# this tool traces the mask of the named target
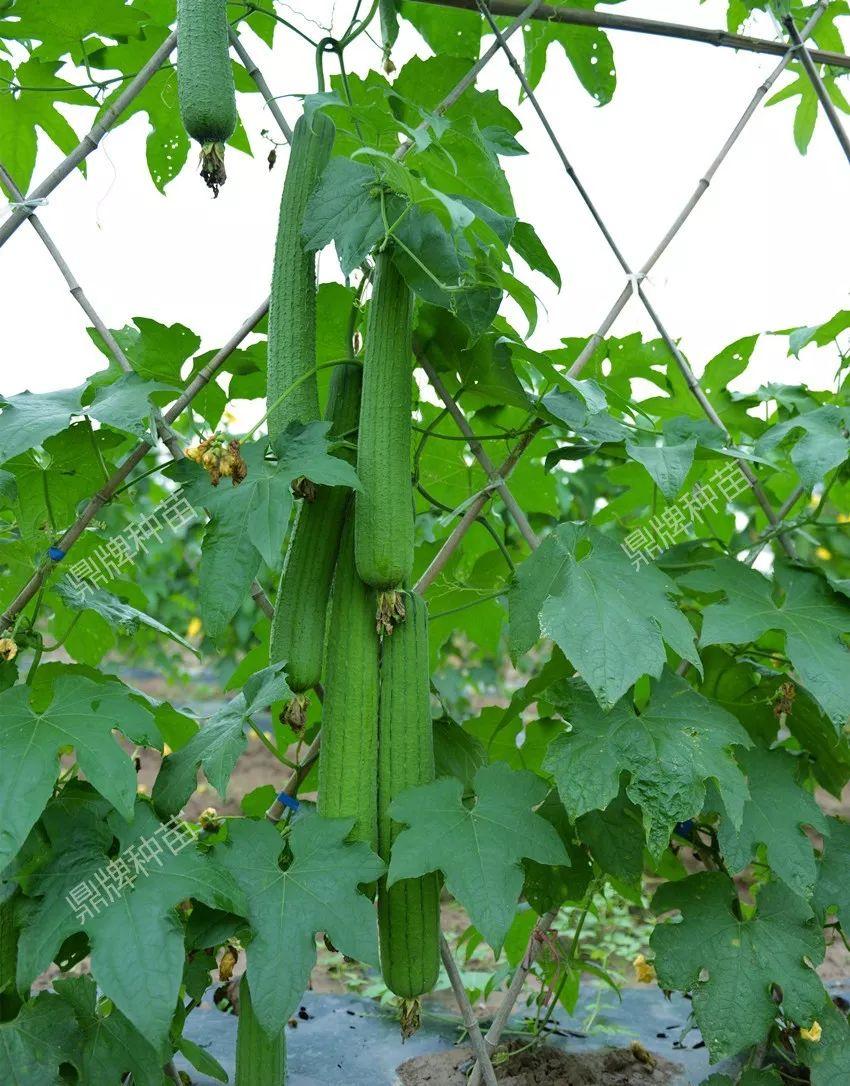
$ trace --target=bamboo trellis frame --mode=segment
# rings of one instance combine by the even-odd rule
[[[682,373],[689,388],[710,420],[729,436],[686,361],[646,295],[643,281],[704,196],[715,174],[776,80],[798,53],[804,70],[824,108],[844,153],[850,162],[850,143],[815,66],[819,63],[850,70],[850,56],[809,49],[804,44],[828,4],[821,0],[800,34],[791,19],[785,22],[791,45],[669,23],[575,9],[548,7],[536,0],[524,7],[511,0],[425,0],[480,11],[496,39],[433,112],[446,113],[494,56],[503,51],[540,119],[566,171],[626,275],[629,282],[568,372],[576,377],[592,356],[633,293],[638,295]],[[637,273],[632,271],[571,164],[508,45],[508,39],[530,19],[551,19],[569,24],[660,35],[782,57],[779,63],[757,90],[726,142],[659,244]],[[15,199],[11,216],[0,226],[0,247],[28,218],[68,284],[69,291],[92,322],[122,372],[132,372],[131,364],[78,284],[54,242],[35,214],[35,209],[97,147],[110,128],[170,56],[176,45],[176,32],[169,35],[70,154],[25,198],[1,165],[0,175]],[[540,542],[506,482],[512,470],[544,423],[535,419],[499,468],[493,465],[460,408],[426,358],[418,360],[490,481],[468,505],[461,519],[415,587],[423,592],[438,576],[494,492],[498,492],[527,544],[534,550]],[[478,1086],[482,1075],[489,1086],[496,1082],[490,1059],[544,937],[557,915],[552,911],[539,919],[488,1034],[482,1037],[447,944],[442,940],[441,953],[477,1055],[470,1086]],[[175,457],[182,455],[179,439],[170,426],[268,312],[267,298],[193,379],[167,412],[154,412],[157,434]],[[154,444],[143,440],[121,464],[58,542],[58,549],[66,553]],[[235,30],[231,29],[231,44],[265,100],[285,139],[291,141],[291,130],[263,76]],[[13,623],[44,583],[57,562],[47,558],[0,617],[0,631]],[[774,531],[805,491],[797,487],[776,513],[747,462],[739,461]],[[282,791],[294,795],[319,753],[318,735]],[[273,607],[259,584],[253,583],[250,595],[268,615]],[[509,27],[500,30],[492,15],[515,15]],[[283,806],[276,802],[269,811],[269,818],[279,819]],[[413,144],[407,139],[395,154],[401,159]],[[788,554],[794,554],[789,537],[778,535]]]

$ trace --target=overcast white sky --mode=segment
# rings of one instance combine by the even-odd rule
[[[90,158],[88,180],[75,173],[52,197],[40,215],[90,298],[110,326],[119,327],[135,315],[182,322],[202,336],[204,349],[220,345],[267,294],[286,151],[270,174],[259,129],[275,127],[258,94],[239,98],[242,115],[256,152],[254,158],[228,151],[228,183],[214,202],[193,169],[187,168],[162,197],[149,179],[143,155],[148,120],[140,115],[114,131]],[[850,168],[823,116],[806,157],[799,155],[792,139],[793,104],[760,109],[691,219],[648,281],[654,303],[673,335],[679,338],[698,372],[717,350],[743,334],[823,321],[848,304],[848,254],[850,250]],[[614,102],[596,109],[559,50],[553,47],[538,95],[574,165],[630,262],[642,263],[691,192],[775,59],[641,35],[611,33],[619,77]],[[506,160],[519,215],[533,222],[560,268],[565,285],[559,295],[539,276],[534,283],[547,308],[534,345],[556,345],[560,337],[590,335],[623,286],[622,274],[572,187],[528,104],[518,105],[516,80],[500,57],[486,68],[479,85],[496,89],[523,121],[522,141],[530,155]],[[0,392],[43,391],[75,385],[104,364],[87,337],[81,314],[33,229],[24,225],[0,253]],[[273,55],[250,33],[245,39],[277,96],[315,90],[312,49],[283,30]],[[829,387],[835,352],[808,349],[798,361],[785,358],[785,340],[762,339],[748,386],[770,379]],[[715,27],[724,26],[724,0],[626,0],[616,11]],[[379,50],[363,36],[352,49],[351,67],[359,72],[380,64]],[[652,328],[634,299],[613,328],[614,335]],[[429,49],[407,24],[393,53],[397,63]],[[36,182],[62,157],[46,145],[37,159]],[[327,20],[334,5],[318,0],[308,5],[314,19]],[[758,16],[749,32],[774,37],[773,24]],[[292,123],[300,112],[297,98],[282,98],[282,108]],[[319,271],[324,279],[336,277],[334,257],[325,253]],[[352,4],[337,0],[337,29],[343,26]]]

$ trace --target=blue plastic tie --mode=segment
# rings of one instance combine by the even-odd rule
[[[278,794],[277,799],[282,805],[294,811],[298,811],[300,807],[300,804],[298,800],[284,792]]]
[[[53,562],[57,562],[65,557],[66,553],[65,551],[57,547],[51,546],[48,550],[48,555]]]

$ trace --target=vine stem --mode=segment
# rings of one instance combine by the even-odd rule
[[[450,982],[474,1051],[477,1057],[476,1068],[480,1067],[486,1086],[497,1086],[497,1082],[489,1053],[477,1019],[466,991],[456,963],[445,936],[441,932],[440,939],[440,948],[441,958]]]
[[[250,440],[269,415],[274,411],[302,384],[317,373],[322,370],[348,364],[362,365],[357,358],[342,358],[313,366],[302,374],[277,398],[243,438],[243,442]]]

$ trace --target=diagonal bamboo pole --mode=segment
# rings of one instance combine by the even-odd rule
[[[488,1049],[464,986],[457,966],[445,937],[441,932],[440,939],[440,951],[442,961],[447,973],[476,1057],[475,1069],[481,1069],[486,1086],[498,1086]]]
[[[234,50],[261,93],[287,142],[291,143],[292,137],[292,131],[281,110],[276,99],[272,94],[260,70],[249,55],[239,34],[234,28],[230,27],[229,33],[232,46]]]
[[[636,33],[682,40],[757,54],[782,56],[786,47],[782,42],[670,22],[564,6],[542,5],[532,18],[542,21],[574,26]],[[842,69],[850,69],[850,56],[837,52],[812,49],[810,54],[815,62]],[[489,6],[494,15],[501,16],[514,16],[521,10],[519,0],[492,0]],[[432,6],[458,8],[472,11],[476,10],[476,0],[422,0]]]
[[[805,47],[804,43],[797,29],[792,16],[788,15],[782,22],[793,44],[793,51],[799,55],[803,67],[813,87],[849,163],[850,163],[850,138],[839,117],[838,113],[818,72],[811,54]]]
[[[543,943],[545,935],[555,920],[558,910],[551,910],[538,920],[530,936],[524,956],[514,973],[510,985],[497,1010],[492,1023],[484,1039],[489,1054],[493,1054],[531,968]],[[480,1066],[477,1062],[468,1080],[468,1086],[480,1086],[481,1078]]]
[[[641,284],[643,275],[634,273],[610,233],[571,164],[535,95],[522,69],[507,44],[492,15],[486,0],[476,0],[477,7],[482,13],[539,118],[565,169],[621,266],[629,279],[629,284],[621,296],[624,306],[632,290],[636,292],[683,375],[687,385],[708,418],[726,437],[730,437],[728,430],[703,392],[689,364],[662,322]],[[759,504],[772,525],[778,525],[777,516],[758,479],[747,461],[736,458],[742,473],[747,480]],[[821,0],[805,28],[809,33],[826,8],[825,0]],[[779,540],[789,557],[795,558],[795,548],[789,536],[780,533]],[[777,68],[776,77],[790,60],[795,49],[786,47],[782,63]],[[592,352],[592,338],[579,358],[583,363]]]

